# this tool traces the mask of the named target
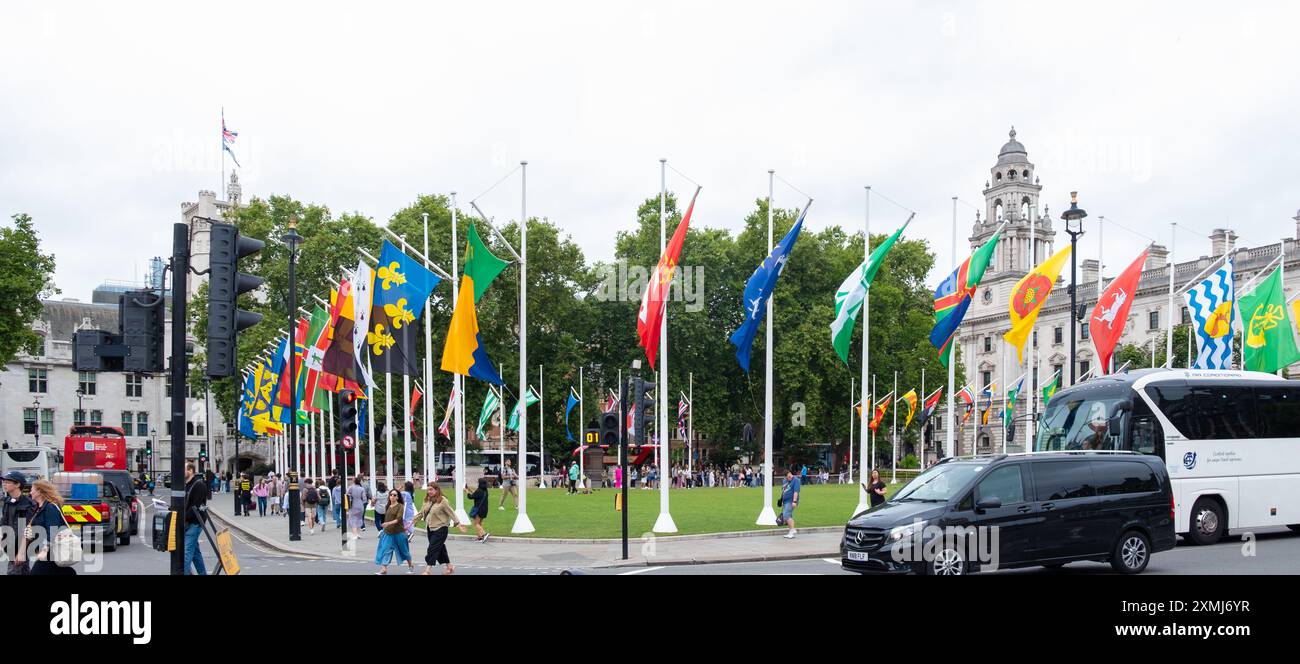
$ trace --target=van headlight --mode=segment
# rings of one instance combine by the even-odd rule
[[[917,533],[923,529],[927,522],[925,521],[918,521],[913,523],[891,529],[888,536],[890,542],[896,542],[912,539]]]

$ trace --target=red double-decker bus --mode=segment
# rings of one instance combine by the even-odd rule
[[[88,470],[129,470],[126,441],[123,429],[117,427],[74,425],[65,439],[64,462],[66,472],[76,472]]]

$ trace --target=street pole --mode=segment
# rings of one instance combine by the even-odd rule
[[[1079,323],[1077,316],[1077,245],[1078,237],[1083,235],[1082,221],[1088,214],[1077,206],[1077,191],[1072,191],[1070,207],[1060,216],[1066,223],[1066,231],[1071,237],[1071,283],[1069,288],[1071,307],[1068,317],[1070,321],[1070,385],[1074,385],[1076,380],[1077,366],[1077,334]]]
[[[527,513],[527,435],[528,427],[526,402],[527,388],[527,222],[527,161],[521,161],[520,276],[519,319],[520,340],[519,353],[520,417],[519,422],[518,471],[521,475],[521,480],[518,485],[518,514],[512,528],[511,533],[530,533],[536,531]]]
[[[947,408],[945,414],[945,440],[946,446],[943,455],[936,454],[936,458],[946,458],[956,456],[954,422],[955,394],[955,348],[961,336],[955,334],[953,342],[953,350],[950,355],[948,363]],[[952,196],[953,211],[951,232],[952,236],[950,263],[956,268],[957,244],[958,239],[957,230],[957,207],[958,197]]]
[[[281,239],[288,245],[289,253],[288,275],[289,299],[287,307],[290,335],[296,328],[294,319],[297,311],[296,282],[296,261],[297,247],[303,238],[296,232],[297,219],[291,216],[288,225],[288,233]],[[298,476],[291,472],[289,490],[289,541],[297,541],[301,539],[299,520],[301,512],[300,496],[297,488]],[[289,366],[290,398],[291,408],[296,409],[297,400],[296,367],[290,351]],[[291,414],[289,427],[292,444],[296,451],[298,443],[298,430],[296,412]]]
[[[620,369],[619,385],[620,389],[619,408],[619,448],[620,480],[618,489],[621,493],[621,529],[622,559],[626,561],[629,557],[628,548],[628,514],[629,510],[628,499],[628,447],[629,441],[626,432],[626,421],[627,403],[629,395],[626,383],[623,382]],[[639,359],[635,363],[639,365]]]
[[[456,498],[455,512],[459,521],[468,523],[469,517],[464,508],[465,479],[464,464],[465,427],[463,407],[464,401],[462,376],[453,372],[452,377],[456,395],[455,400],[455,471],[453,480]],[[451,207],[452,289],[452,309],[454,312],[459,294],[459,267],[458,220],[456,198],[456,191],[450,193]]]
[[[773,415],[773,355],[772,351],[774,322],[773,315],[773,298],[769,296],[766,303],[765,348],[764,438],[763,493],[763,501],[761,510],[755,525],[778,526],[776,514],[772,506],[773,482],[773,465],[772,461],[774,428]],[[769,169],[769,195],[767,201],[767,227],[768,251],[770,256],[773,249],[774,170]]]
[[[586,422],[584,418],[585,393],[583,379],[583,367],[579,366],[579,396],[580,424],[582,440],[580,440],[579,449],[579,475],[580,489],[587,490],[586,481],[585,452],[586,440]]]
[[[172,261],[173,281],[172,332],[170,370],[173,387],[171,401],[171,468],[170,507],[175,544],[170,557],[170,574],[184,576],[185,570],[183,537],[184,533],[184,516],[187,510],[184,480],[185,460],[185,408],[183,387],[186,383],[188,364],[185,352],[187,321],[186,315],[188,274],[190,269],[189,228],[187,224],[178,223],[173,225],[173,257]],[[39,437],[39,423],[36,431]]]

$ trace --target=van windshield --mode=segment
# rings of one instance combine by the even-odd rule
[[[897,501],[946,502],[961,492],[984,467],[982,464],[950,463],[931,467],[901,489],[891,502]]]
[[[1041,420],[1035,443],[1035,451],[1086,450],[1120,450],[1119,437],[1110,434],[1108,426],[1113,417],[1127,418],[1127,411],[1121,411],[1117,416],[1115,406],[1123,399],[1119,398],[1099,398],[1066,397],[1051,399]]]

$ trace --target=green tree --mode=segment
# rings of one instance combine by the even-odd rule
[[[31,331],[31,324],[43,312],[42,300],[60,292],[53,284],[55,265],[55,255],[41,253],[39,238],[30,215],[16,214],[11,217],[14,224],[13,228],[0,228],[0,367],[3,367],[21,351],[36,355],[40,337]]]

